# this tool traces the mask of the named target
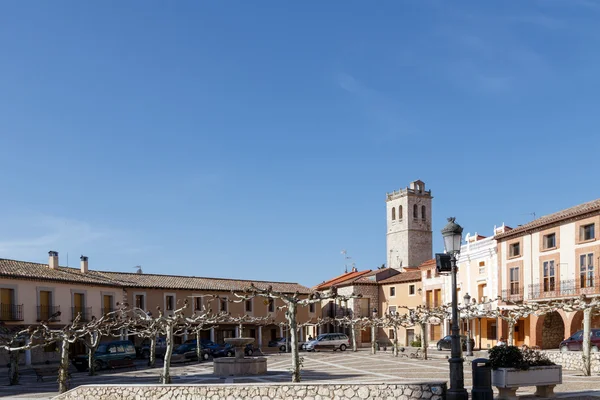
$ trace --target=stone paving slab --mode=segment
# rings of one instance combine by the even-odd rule
[[[391,381],[401,383],[448,380],[449,376],[448,362],[445,353],[432,352],[430,360],[411,359],[404,357],[395,357],[389,352],[380,352],[374,356],[366,349],[361,351],[301,353],[303,359],[302,382],[378,383]],[[174,378],[174,383],[204,384],[209,383],[263,383],[276,382],[285,383],[291,381],[290,364],[292,355],[283,353],[267,354],[269,374],[259,376],[237,377],[221,377],[213,375],[212,362],[207,362],[174,366],[171,373]],[[73,372],[72,385],[93,384],[155,384],[161,372],[161,368],[149,369],[145,366],[145,362],[140,360],[137,371],[101,372],[98,376],[90,377],[85,373]],[[57,382],[51,378],[44,382],[37,382],[32,371],[23,371],[20,386],[0,386],[0,397],[20,399],[48,399],[57,394]],[[598,399],[600,395],[600,376],[585,377],[578,371],[563,371],[563,384],[556,387],[555,391],[559,397]],[[465,363],[465,385],[470,391],[471,381],[471,363]],[[519,389],[518,394],[527,398],[532,398],[535,387]]]

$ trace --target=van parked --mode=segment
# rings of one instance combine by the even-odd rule
[[[315,340],[313,340],[305,343],[304,347],[308,352],[326,348],[330,348],[334,351],[338,350],[345,351],[350,345],[350,341],[347,335],[343,333],[327,333],[319,335]]]
[[[108,362],[112,360],[118,360],[127,359],[134,360],[136,357],[136,351],[132,342],[128,340],[116,341],[101,343],[98,347],[95,353],[95,369],[100,370],[108,366]],[[73,363],[77,370],[81,372],[88,370],[88,356],[86,354],[76,356]]]

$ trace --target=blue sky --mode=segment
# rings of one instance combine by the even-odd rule
[[[494,224],[518,225],[545,214],[600,197],[597,181],[599,139],[600,0],[408,1],[313,1],[291,2],[209,1],[1,2],[0,7],[0,194],[0,257],[46,262],[48,249],[59,251],[62,264],[77,265],[79,254],[90,256],[90,268],[132,272],[138,263],[149,273],[295,281],[311,286],[344,271],[343,248],[361,269],[374,268],[385,262],[385,193],[408,185],[411,180],[423,179],[434,195],[434,252],[442,249],[440,230],[451,215],[470,233],[491,234]]]

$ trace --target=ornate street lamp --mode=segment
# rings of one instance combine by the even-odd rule
[[[470,338],[471,330],[470,318],[471,297],[467,292],[463,298],[466,312],[467,328],[466,334],[467,338],[466,349],[467,353],[465,354],[468,356],[473,356],[473,353],[471,343],[471,336]]]
[[[456,257],[460,252],[463,228],[459,225],[455,223],[455,217],[448,218],[448,223],[441,231],[444,241],[445,252],[450,256],[451,267],[452,313],[451,340],[451,356],[449,360],[450,372],[450,387],[447,393],[447,400],[468,400],[468,393],[464,387],[464,380],[462,350],[459,333],[458,314],[457,283],[456,275],[457,273]]]

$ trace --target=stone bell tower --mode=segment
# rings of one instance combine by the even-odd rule
[[[386,209],[387,231],[386,240],[387,266],[401,270],[405,267],[415,267],[432,258],[432,231],[431,227],[432,211],[432,200],[431,191],[426,191],[424,182],[418,180],[410,183],[409,187],[386,194]]]

